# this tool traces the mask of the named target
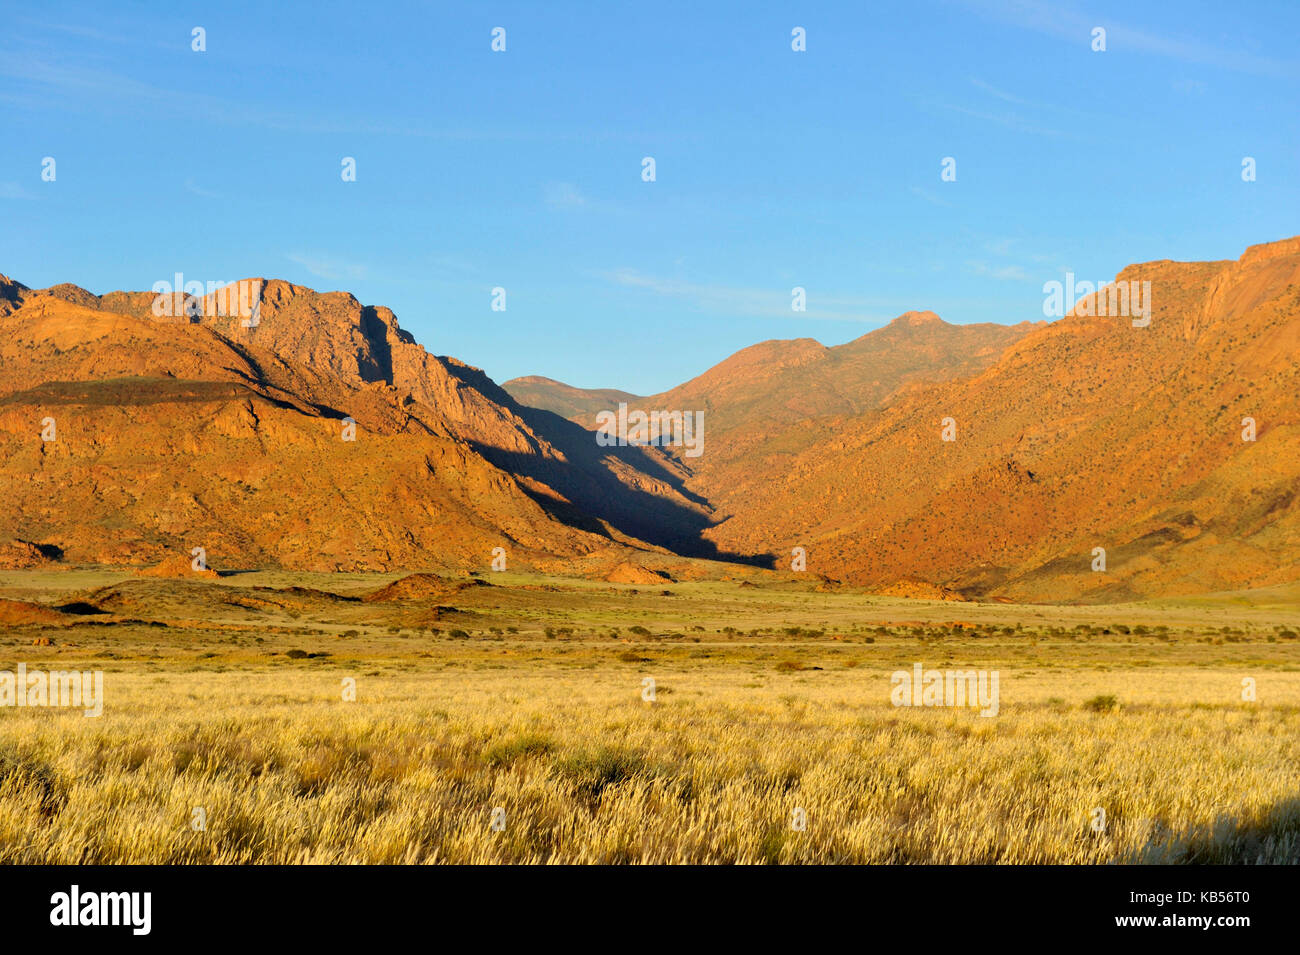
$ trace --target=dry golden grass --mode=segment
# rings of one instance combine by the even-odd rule
[[[1002,669],[1002,713],[990,719],[965,710],[896,708],[889,704],[889,672],[866,665],[794,672],[723,659],[681,670],[618,661],[611,651],[609,662],[580,669],[521,662],[423,672],[386,668],[369,675],[337,665],[245,669],[240,672],[110,672],[104,718],[54,710],[8,710],[0,718],[0,861],[29,863],[520,862],[911,862],[1298,861],[1300,827],[1296,793],[1300,752],[1300,673],[1277,672],[1261,679],[1260,703],[1240,703],[1238,674],[1205,669],[1123,672]],[[1103,691],[1118,697],[1119,709],[1095,713],[1082,704]],[[657,702],[641,701],[642,675],[657,679]],[[358,701],[342,701],[342,677],[357,678]],[[1095,807],[1106,809],[1107,830],[1096,834],[1090,824]],[[207,831],[191,831],[193,807],[205,808]],[[493,808],[505,809],[505,831],[490,828]],[[807,812],[806,830],[790,826],[794,808]]]
[[[365,602],[285,589],[305,585],[355,597],[372,592],[392,577],[262,574],[207,583],[128,579],[111,570],[0,574],[0,596],[58,604],[90,601],[108,609],[61,627],[22,626],[0,633],[0,668],[106,670],[103,717],[45,708],[0,708],[0,863],[774,862],[1300,862],[1300,616],[1289,593],[1261,592],[1218,599],[1093,607],[1026,607],[885,600],[853,592],[821,593],[788,581],[756,588],[720,581],[670,585],[670,594],[553,578],[497,577],[455,595],[456,607],[434,613],[431,601]],[[917,663],[931,669],[997,669],[1000,675],[1000,713],[891,706],[890,673]],[[1242,677],[1257,681],[1258,700],[1242,701]],[[641,699],[645,677],[656,680],[655,702]],[[205,811],[206,829],[192,829],[195,808]],[[348,678],[356,680],[356,701],[342,698]],[[791,826],[796,808],[807,814],[804,830]],[[1092,829],[1097,808],[1105,810],[1105,830]],[[490,825],[499,806],[505,828]]]

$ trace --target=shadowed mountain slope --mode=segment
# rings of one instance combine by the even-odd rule
[[[254,280],[263,291],[256,323],[219,313],[213,301],[189,302],[193,314],[155,315],[153,293],[112,293],[101,298],[69,284],[35,292],[7,279],[0,281],[0,370],[0,452],[6,457],[2,481],[17,504],[0,519],[0,536],[58,545],[70,560],[137,561],[203,545],[215,566],[274,564],[305,569],[484,566],[493,546],[504,546],[518,559],[582,555],[615,542],[640,546],[637,538],[694,539],[708,522],[707,509],[679,491],[683,476],[673,461],[650,449],[605,455],[576,425],[514,403],[482,374],[452,359],[430,356],[399,328],[389,310],[363,307],[348,293],[319,293],[283,282]],[[345,416],[356,421],[356,441],[342,440]],[[41,440],[45,418],[53,418],[56,440]]]
[[[1250,248],[1236,261],[1189,263],[1162,261],[1127,267],[1117,279],[1150,283],[1150,326],[1134,327],[1131,315],[1109,315],[1101,295],[1089,296],[1064,320],[1015,326],[947,326],[930,313],[911,313],[849,344],[829,350],[810,340],[765,343],[745,350],[677,389],[642,400],[646,408],[706,409],[706,448],[685,486],[710,501],[719,520],[705,535],[725,552],[789,554],[796,545],[808,548],[808,569],[878,589],[916,580],[966,593],[1026,600],[1118,600],[1140,595],[1199,593],[1285,583],[1300,577],[1300,411],[1300,237]],[[1095,548],[1106,550],[1106,571],[1093,571]],[[956,441],[941,440],[945,418],[953,419]],[[1242,440],[1253,420],[1255,440]]]
[[[1110,599],[1255,587],[1295,580],[1300,562],[1300,421],[1300,240],[1249,249],[1239,262],[1193,263],[1157,262],[1125,269],[1119,279],[1151,282],[1151,325],[1135,328],[1130,317],[1093,317],[1095,296],[1069,317],[1030,332],[978,375],[902,391],[875,410],[823,423],[823,438],[786,456],[755,455],[701,485],[723,519],[709,534],[730,549],[809,547],[809,568],[872,586],[911,576],[972,593],[1033,600]],[[941,441],[943,418],[955,419],[956,441]],[[1106,572],[1092,571],[1094,548],[1106,549]],[[1255,421],[1256,441],[1242,441],[1245,418]]]
[[[555,380],[539,376],[525,376],[505,382],[500,386],[522,405],[544,409],[566,418],[575,419],[582,416],[593,415],[605,409],[617,406],[619,402],[639,401],[638,396],[614,389],[584,389],[573,387]]]

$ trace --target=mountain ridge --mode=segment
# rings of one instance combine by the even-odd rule
[[[757,342],[660,395],[578,389],[535,375],[498,385],[477,367],[426,351],[387,308],[276,279],[243,280],[257,291],[255,316],[227,312],[220,292],[162,302],[154,292],[92,293],[68,282],[37,290],[0,275],[0,489],[13,503],[0,522],[1,560],[142,563],[205,547],[215,565],[324,570],[482,568],[499,547],[519,566],[608,576],[657,577],[680,558],[712,558],[784,569],[801,547],[809,572],[872,590],[1024,601],[1112,601],[1293,583],[1300,551],[1300,237],[1250,246],[1235,261],[1157,261],[1127,266],[1116,279],[1151,288],[1145,324],[1110,312],[1108,292],[1098,289],[1055,322],[954,325],[920,309],[836,347],[805,338]],[[646,410],[696,411],[704,416],[705,454],[696,459],[673,447],[601,446],[592,431],[597,413],[621,402]]]
[[[1023,600],[1112,600],[1270,585],[1294,579],[1300,559],[1300,472],[1294,395],[1300,391],[1300,237],[1250,246],[1239,258],[1210,262],[1161,260],[1127,266],[1116,281],[1151,282],[1154,302],[1150,326],[1135,327],[1130,316],[1098,315],[1108,301],[1101,291],[1084,297],[1062,320],[1020,323],[1020,333],[986,345],[980,360],[965,341],[960,364],[944,359],[937,336],[962,328],[914,311],[794,369],[762,361],[750,388],[717,370],[731,368],[747,348],[679,387],[644,399],[645,407],[706,408],[711,443],[686,484],[714,506],[717,520],[705,535],[730,551],[806,549],[812,569],[876,590],[913,579],[973,596]],[[841,373],[857,368],[852,383],[824,382],[808,372],[832,357]],[[1107,571],[1090,570],[1098,546],[1108,551]],[[1238,440],[1248,417],[1258,425],[1253,442]],[[952,418],[956,441],[942,441],[945,420]]]
[[[677,466],[651,449],[617,449],[605,454],[568,421],[517,404],[476,368],[425,352],[386,309],[364,306],[348,293],[321,293],[277,280],[253,279],[261,293],[257,323],[237,314],[219,315],[213,296],[184,300],[185,310],[158,308],[154,293],[113,292],[99,297],[68,283],[37,291],[5,279],[0,395],[0,448],[6,455],[5,483],[37,487],[66,505],[53,511],[28,497],[0,522],[0,537],[49,542],[73,560],[115,562],[157,558],[182,546],[183,524],[135,494],[135,484],[182,503],[190,529],[230,559],[305,569],[384,568],[438,564],[482,567],[489,540],[529,560],[580,556],[605,547],[660,550],[650,538],[689,539],[708,523],[707,508],[680,492]],[[304,530],[310,511],[329,512],[305,479],[340,469],[332,494],[348,499],[347,486],[361,488],[366,500],[347,502],[364,516],[363,525],[342,533],[332,519],[318,518],[328,532]],[[258,497],[268,479],[286,504],[289,526],[273,537],[259,533],[254,505],[231,492],[243,467],[259,472]],[[384,473],[379,460],[345,453],[358,445],[340,438],[349,417],[363,446],[366,438],[402,463],[400,471]],[[40,421],[53,416],[58,437],[42,442]],[[195,426],[190,431],[161,415],[163,407]],[[280,465],[297,455],[301,473],[288,475]],[[70,509],[91,520],[83,532],[76,527]],[[442,544],[429,527],[455,528]],[[120,519],[129,526],[116,536],[107,529]],[[148,464],[138,475],[127,453]],[[168,453],[149,454],[151,442]]]

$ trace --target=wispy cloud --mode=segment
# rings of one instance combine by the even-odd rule
[[[33,28],[40,31],[53,31],[92,40],[98,43],[107,43],[120,45],[145,46],[163,49],[172,49],[175,45],[164,43],[160,40],[151,40],[136,33],[128,32],[113,33],[93,28],[82,23],[39,20],[28,17],[19,17],[15,22],[21,26]]]
[[[1198,38],[1156,33],[1139,29],[1099,14],[1086,14],[1062,0],[962,0],[966,7],[988,18],[1010,25],[1083,44],[1090,42],[1091,30],[1099,26],[1107,29],[1107,51],[1127,50],[1240,72],[1277,77],[1300,77],[1300,61],[1274,59],[1233,49],[1216,37],[1213,43]]]
[[[4,181],[0,183],[0,199],[7,200],[33,200],[37,197],[18,183],[13,181]]]
[[[755,317],[858,322],[880,324],[890,320],[878,311],[879,303],[864,298],[820,293],[815,288],[807,289],[806,312],[797,312],[792,309],[792,289],[743,287],[693,282],[679,279],[650,276],[628,267],[601,274],[608,280],[622,286],[646,290],[662,296],[682,300],[697,310],[743,317]]]
[[[430,277],[444,281],[456,281],[472,278],[476,279],[482,276],[483,270],[478,264],[463,256],[456,254],[435,254],[428,259],[428,271]]]
[[[184,188],[189,192],[199,197],[217,199],[222,197],[218,194],[203,188],[194,183],[193,179],[187,178],[184,184]]]
[[[591,196],[574,183],[558,181],[545,184],[543,191],[543,199],[546,205],[557,212],[581,212],[611,214],[623,214],[627,212],[627,207],[619,201]]]
[[[939,197],[936,193],[915,185],[910,187],[909,191],[925,201],[938,206],[951,208],[952,204]]]
[[[1019,97],[1004,91],[976,77],[972,77],[970,81],[974,86],[998,98],[1011,103],[1018,104],[1026,104],[1025,100]]]
[[[578,209],[588,205],[588,200],[574,184],[565,182],[553,182],[547,184],[544,191],[544,197],[546,204],[554,208],[563,209]]]
[[[1021,132],[1050,137],[1061,137],[1069,135],[1060,130],[1038,124],[1014,112],[991,112],[950,103],[938,103],[944,109]]]
[[[1052,125],[1071,115],[1090,118],[1094,121],[1104,121],[1105,117],[1072,104],[1061,104],[1038,101],[1005,90],[977,76],[971,76],[969,80],[970,85],[984,94],[979,103],[959,103],[940,101],[923,101],[923,105],[943,109],[1028,134],[1052,138],[1081,139],[1081,135],[1068,129],[1064,130]],[[1018,108],[1011,109],[987,102],[991,98]]]
[[[332,281],[360,280],[366,278],[368,270],[365,266],[325,255],[301,253],[289,253],[287,258],[314,276]]]
[[[206,122],[232,127],[256,128],[304,134],[332,134],[389,135],[454,142],[569,141],[584,142],[633,138],[634,134],[599,128],[558,130],[521,128],[519,124],[475,127],[432,127],[392,117],[338,113],[314,114],[303,109],[285,110],[264,107],[255,103],[237,101],[191,89],[170,88],[138,80],[123,73],[80,63],[69,63],[0,46],[0,78],[9,81],[0,84],[0,101],[19,107],[49,112],[53,107],[78,112],[105,112],[117,115],[147,116],[152,122],[169,118],[191,119],[200,114]]]
[[[967,263],[974,274],[989,277],[1000,280],[1015,281],[1029,281],[1030,277],[1024,268],[1015,264],[999,266],[980,261],[972,261]]]

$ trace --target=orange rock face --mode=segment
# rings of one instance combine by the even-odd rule
[[[19,625],[38,624],[47,625],[67,622],[69,618],[64,614],[43,604],[4,599],[0,599],[0,625],[14,626]]]
[[[214,569],[206,566],[200,566],[196,567],[194,559],[183,554],[175,554],[167,557],[156,565],[136,571],[138,576],[152,577],[175,578],[218,579],[219,575]]]
[[[576,557],[619,540],[690,535],[709,523],[706,508],[679,493],[680,470],[637,449],[599,450],[585,431],[553,415],[518,405],[475,368],[428,354],[399,329],[390,311],[363,307],[347,293],[320,294],[284,282],[255,280],[264,289],[256,326],[198,302],[192,317],[156,316],[151,293],[114,293],[99,297],[67,284],[37,293],[7,279],[0,281],[0,482],[10,504],[0,516],[0,539],[37,540],[58,548],[66,562],[147,564],[203,546],[212,565],[230,569],[270,566],[312,570],[388,569],[422,567],[485,569],[501,547],[518,568],[540,559]]]
[[[810,339],[760,343],[669,392],[642,399],[618,391],[586,392],[536,377],[511,383],[530,408],[469,365],[425,352],[385,309],[275,280],[247,280],[259,298],[254,322],[207,296],[160,315],[152,293],[93,294],[68,284],[36,292],[0,275],[0,543],[0,569],[79,563],[160,564],[159,573],[193,574],[187,555],[202,546],[212,566],[239,569],[487,571],[499,555],[514,569],[576,570],[616,582],[658,584],[668,554],[732,556],[906,596],[1061,601],[1198,593],[1294,582],[1300,574],[1300,242],[1299,238],[1250,248],[1237,262],[1153,262],[1124,269],[1120,281],[1150,284],[1150,324],[1108,314],[1093,295],[1059,321],[953,327],[931,312],[912,312],[848,344],[829,349]],[[590,429],[595,413],[616,400],[652,410],[705,412],[704,455],[688,459],[680,448],[600,447]],[[448,584],[440,576],[416,575],[372,595],[376,600],[435,599]],[[792,567],[794,548],[806,549],[806,567]],[[683,563],[682,580],[706,565]]]
[[[807,548],[807,569],[874,589],[932,587],[972,596],[1022,600],[1119,600],[1145,595],[1200,593],[1294,582],[1300,570],[1300,237],[1253,247],[1235,261],[1195,263],[1153,262],[1124,269],[1120,281],[1150,282],[1151,322],[1136,328],[1131,316],[1107,314],[1094,294],[1064,319],[1011,326],[948,326],[930,313],[911,313],[847,345],[828,349],[809,339],[754,345],[678,389],[642,400],[649,407],[706,409],[708,433],[703,457],[681,463],[692,470],[685,487],[708,501],[718,520],[704,535],[720,552],[768,556],[783,570],[794,547]]]
[[[665,572],[652,570],[630,562],[624,561],[615,566],[604,578],[607,582],[630,584],[663,584],[672,582],[672,577]]]
[[[58,567],[59,549],[55,547],[45,546],[22,540],[15,540],[0,543],[0,570],[13,570]]]
[[[784,456],[752,454],[721,473],[701,473],[700,487],[725,518],[709,535],[729,551],[809,547],[809,567],[871,586],[910,576],[963,591],[1033,600],[1108,599],[1256,587],[1296,580],[1300,562],[1300,411],[1300,251],[1292,241],[1249,251],[1239,262],[1151,264],[1127,268],[1120,279],[1151,281],[1153,311],[1149,327],[1134,327],[1129,317],[1070,316],[1026,333],[980,373],[897,391],[870,411],[819,423],[819,440]],[[953,419],[956,440],[942,441],[945,417]],[[1093,570],[1097,548],[1105,549],[1105,571]]]

